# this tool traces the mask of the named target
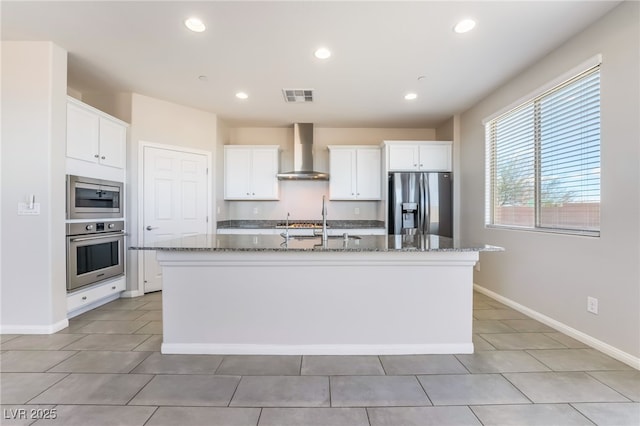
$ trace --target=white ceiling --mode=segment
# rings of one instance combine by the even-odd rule
[[[616,6],[618,1],[564,1],[444,2],[422,1],[405,2],[331,1],[258,2],[234,1],[103,1],[42,2],[2,0],[1,5],[2,40],[51,40],[69,52],[69,86],[82,92],[134,92],[217,113],[232,126],[282,126],[297,122],[312,122],[324,127],[390,127],[429,128],[464,110]],[[282,88],[315,88],[315,101],[311,104],[288,104],[283,101]],[[466,16],[477,20],[476,30],[460,35],[451,31],[455,23]],[[192,33],[182,23],[189,16],[199,16],[208,28],[204,33]],[[323,62],[312,56],[315,48],[326,45],[333,55]],[[251,97],[240,101],[233,94],[244,90]],[[403,100],[407,91],[419,94],[415,101]]]

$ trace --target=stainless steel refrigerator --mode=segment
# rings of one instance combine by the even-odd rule
[[[453,237],[452,192],[452,176],[450,172],[398,172],[389,174],[389,188],[388,197],[389,207],[388,234],[432,234],[449,237]]]

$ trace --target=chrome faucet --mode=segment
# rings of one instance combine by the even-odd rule
[[[287,240],[289,239],[289,220],[290,214],[291,213],[287,212],[285,224],[285,231],[282,233],[280,235]]]
[[[322,242],[326,242],[328,238],[327,227],[327,223],[326,219],[327,215],[326,200],[326,196],[323,195],[322,202],[322,235]]]

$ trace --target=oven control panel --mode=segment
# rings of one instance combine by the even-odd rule
[[[111,232],[120,232],[124,231],[124,221],[108,221],[110,222],[102,221],[104,222],[76,223],[66,223],[66,235],[81,235]]]

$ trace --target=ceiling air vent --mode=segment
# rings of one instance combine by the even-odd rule
[[[292,103],[296,103],[313,102],[313,89],[283,89],[283,94],[286,102]]]

